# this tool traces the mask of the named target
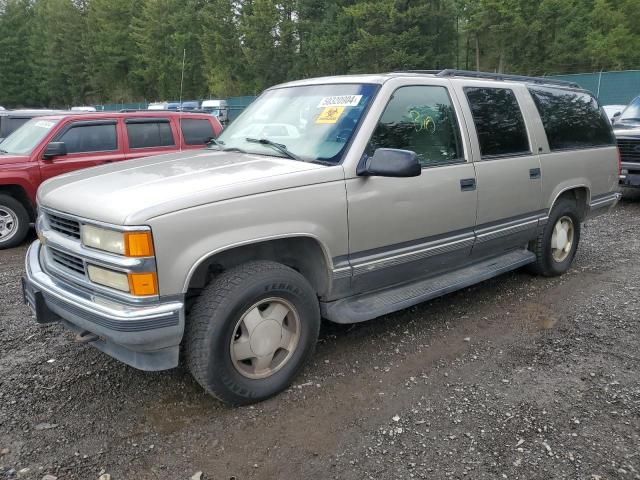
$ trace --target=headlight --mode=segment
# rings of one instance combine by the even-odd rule
[[[97,284],[105,286],[126,292],[130,292],[129,280],[127,274],[99,267],[92,265],[88,265],[88,274],[91,281]]]
[[[150,231],[137,231],[123,232],[84,224],[81,229],[82,242],[85,246],[122,255],[133,257],[145,257],[154,255],[153,243]]]

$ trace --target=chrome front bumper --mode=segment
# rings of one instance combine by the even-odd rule
[[[68,328],[85,335],[90,332],[99,338],[88,343],[109,355],[129,365],[142,370],[163,370],[178,366],[179,346],[184,329],[184,303],[178,300],[162,301],[151,304],[126,304],[101,295],[48,274],[41,266],[41,243],[37,239],[29,248],[26,258],[24,282],[25,300],[40,318],[35,319],[43,323],[60,319]]]

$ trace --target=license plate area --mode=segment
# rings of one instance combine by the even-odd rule
[[[46,304],[45,298],[42,293],[34,288],[30,283],[30,282],[23,277],[22,280],[22,290],[24,303],[29,307],[37,322],[43,324],[56,322],[60,320],[59,316],[50,310]]]

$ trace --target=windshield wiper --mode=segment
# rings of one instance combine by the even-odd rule
[[[252,143],[257,143],[270,146],[282,153],[289,158],[295,160],[299,161],[303,161],[303,160],[287,149],[286,145],[277,143],[265,138],[256,139],[256,138],[247,137],[245,140]]]
[[[0,154],[7,154],[8,152],[8,151],[1,149],[0,150]]]
[[[219,147],[220,150],[224,152],[233,152],[246,153],[246,151],[236,147],[224,147],[225,143],[222,141],[216,140],[215,138],[211,138],[207,144],[209,146],[215,146]]]

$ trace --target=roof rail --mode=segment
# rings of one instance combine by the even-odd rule
[[[580,89],[584,88],[574,82],[553,79],[546,77],[535,77],[519,75],[503,74],[453,69],[435,70],[423,70],[417,69],[415,70],[400,70],[392,72],[394,73],[408,73],[433,75],[441,77],[461,77],[498,80],[507,81],[514,81],[544,85],[555,85],[567,88]]]
[[[515,81],[545,85],[556,85],[571,88],[583,89],[578,83],[561,80],[552,79],[545,77],[533,77],[529,76],[482,72],[451,69],[445,69],[435,74],[438,76],[443,77],[453,77],[451,76],[463,77],[509,81]]]
[[[406,73],[425,74],[436,75],[440,73],[442,70],[431,70],[423,69],[425,70],[417,69],[415,70],[398,70],[391,73]]]

